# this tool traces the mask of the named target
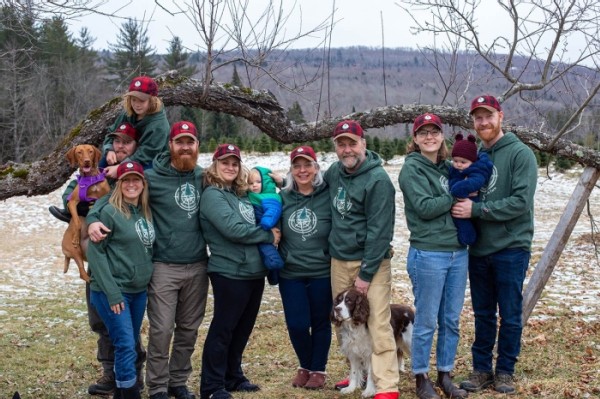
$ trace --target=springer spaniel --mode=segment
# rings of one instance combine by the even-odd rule
[[[335,298],[331,315],[331,320],[338,329],[340,342],[340,350],[347,358],[350,363],[349,385],[341,390],[341,394],[348,394],[364,384],[364,375],[367,379],[366,385],[362,394],[363,398],[375,396],[376,390],[372,377],[371,366],[372,342],[367,323],[369,315],[369,304],[367,296],[354,288],[342,292]],[[393,304],[389,306],[391,311],[391,322],[396,342],[399,370],[405,372],[403,354],[406,353],[410,355],[414,317],[414,311],[410,306]]]

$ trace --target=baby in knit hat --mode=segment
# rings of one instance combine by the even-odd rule
[[[486,185],[493,172],[493,163],[485,152],[478,154],[475,136],[469,134],[466,140],[460,132],[455,137],[455,143],[452,149],[452,164],[449,169],[449,185],[450,193],[457,199],[464,198],[468,198],[475,202],[479,202],[479,190]],[[473,222],[469,219],[465,219],[453,218],[458,234],[458,240],[463,245],[471,245],[475,243],[477,237]]]

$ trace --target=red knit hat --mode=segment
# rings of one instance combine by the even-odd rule
[[[472,162],[475,162],[477,159],[477,152],[476,139],[473,135],[469,134],[466,140],[463,139],[463,135],[459,132],[455,137],[455,143],[452,150],[452,157],[461,157],[467,159]]]

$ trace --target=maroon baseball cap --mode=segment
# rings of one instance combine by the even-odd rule
[[[129,91],[124,96],[134,96],[144,101],[149,99],[152,96],[158,96],[158,87],[155,81],[151,78],[147,76],[138,76],[132,80],[129,86]]]
[[[186,136],[192,137],[197,140],[197,132],[196,128],[194,124],[188,121],[180,121],[173,124],[170,131],[169,140],[173,140],[179,137]]]
[[[236,156],[241,162],[241,157],[239,148],[232,144],[220,144],[215,151],[213,156],[213,160],[219,160],[225,158],[229,156]]]
[[[312,161],[317,161],[316,155],[312,147],[308,146],[299,146],[292,151],[290,155],[290,161],[293,162],[296,158],[301,157],[305,158]]]
[[[431,124],[437,126],[441,130],[443,130],[443,125],[440,117],[434,114],[430,113],[427,113],[420,115],[415,119],[413,127],[413,135],[422,127],[426,125]]]
[[[109,136],[113,137],[117,136],[122,138],[128,141],[133,140],[137,141],[139,138],[139,132],[128,122],[124,122],[119,125],[115,131],[109,134]]]
[[[500,104],[497,99],[493,96],[488,95],[485,95],[474,98],[471,104],[470,115],[478,108],[484,108],[492,112],[496,111],[501,112],[502,110]]]
[[[131,161],[127,161],[120,164],[117,169],[117,179],[121,179],[127,175],[132,174],[136,174],[144,178],[144,170],[142,166],[137,162]]]
[[[335,128],[333,134],[333,138],[334,140],[340,137],[348,137],[356,141],[358,141],[364,137],[364,132],[362,128],[358,122],[353,120],[345,120],[338,123]]]

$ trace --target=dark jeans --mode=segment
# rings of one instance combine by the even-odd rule
[[[302,368],[312,371],[325,371],[332,335],[332,331],[330,319],[330,313],[332,306],[331,277],[321,278],[309,278],[287,279],[279,277],[279,287],[288,331],[291,342]]]
[[[260,306],[265,283],[265,279],[241,280],[231,279],[217,273],[209,273],[209,278],[213,289],[214,303],[214,310],[212,319],[203,348],[200,390],[202,399],[207,398],[214,392],[223,389],[233,389],[243,382],[248,381],[241,368],[242,356],[255,323]]]
[[[514,248],[500,251],[485,257],[469,256],[469,276],[472,302],[475,318],[475,340],[472,346],[473,366],[474,370],[484,372],[493,372],[493,350],[496,339],[497,329],[497,310],[500,317],[500,325],[498,333],[498,355],[496,363],[496,374],[503,373],[512,375],[521,348],[522,324],[522,289],[531,253],[522,249]]]
[[[107,329],[95,308],[90,302],[90,285],[86,283],[86,300],[88,312],[88,320],[91,330],[98,335],[97,346],[97,359],[102,365],[105,374],[114,374],[114,348]],[[146,351],[139,337],[136,343],[137,360],[136,361],[136,368],[138,375],[141,371],[146,359]]]

